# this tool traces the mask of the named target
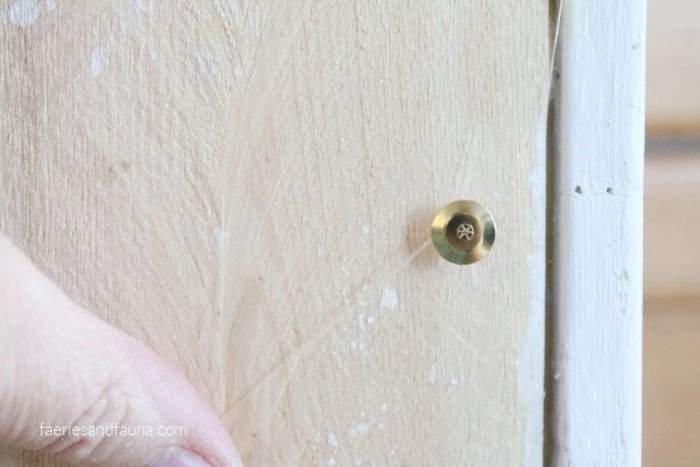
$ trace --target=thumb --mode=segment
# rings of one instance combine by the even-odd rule
[[[28,259],[0,234],[0,356],[0,444],[57,454],[69,461],[82,465],[171,467],[240,466],[240,460],[226,431],[214,413],[180,374],[148,348],[85,311],[71,301],[32,265]]]

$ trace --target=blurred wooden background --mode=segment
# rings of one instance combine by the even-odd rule
[[[648,0],[647,86],[647,142],[645,216],[645,288],[644,417],[644,466],[700,466],[700,156],[700,21],[700,3],[696,0]]]

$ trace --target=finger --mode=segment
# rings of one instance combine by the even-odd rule
[[[228,434],[214,413],[180,374],[145,346],[90,314],[71,301],[32,265],[30,261],[6,239],[0,234],[0,386],[0,443],[38,451],[57,453],[67,460],[81,465],[130,466],[240,466],[240,462]]]

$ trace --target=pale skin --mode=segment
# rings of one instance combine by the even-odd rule
[[[227,432],[214,412],[180,373],[146,346],[95,317],[72,301],[37,269],[9,240],[0,234],[0,356],[0,444],[56,454],[77,465],[171,467],[242,466],[240,459]]]

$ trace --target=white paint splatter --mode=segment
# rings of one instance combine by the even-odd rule
[[[10,23],[21,27],[26,28],[30,26],[35,22],[39,15],[39,10],[35,0],[18,0],[8,8],[8,19]]]
[[[368,434],[369,430],[369,426],[366,422],[362,422],[355,425],[357,426],[350,428],[349,433],[350,437],[355,438],[359,436],[365,436]]]
[[[240,66],[236,65],[234,68],[233,73],[235,77],[235,78],[239,79],[241,78],[243,74],[242,70]]]
[[[152,0],[134,0],[133,5],[134,3],[134,9],[138,12],[143,11],[149,14],[151,14],[153,10]]]
[[[212,56],[210,52],[207,48],[202,48],[202,49],[195,51],[195,57],[197,61],[199,71],[201,75],[205,75],[218,76],[218,70],[215,64]]]
[[[340,445],[339,444],[336,437],[335,436],[332,432],[329,432],[327,436],[327,441],[328,445],[333,447],[337,447]]]
[[[367,319],[367,323],[370,325],[371,325],[375,324],[376,320],[377,319],[373,316],[369,316]]]
[[[387,402],[383,403],[381,409],[383,413],[386,413],[389,407]]]
[[[45,5],[46,11],[50,13],[51,12],[55,10],[56,6],[55,0],[45,0]]]
[[[450,385],[454,386],[458,384],[458,381],[455,379],[451,379],[450,381]]]
[[[224,229],[220,227],[216,227],[214,230],[214,236],[219,250],[223,250],[225,241],[227,236],[227,234]]]
[[[108,52],[106,48],[102,47],[97,47],[92,50],[91,58],[90,71],[93,77],[99,76],[104,70],[107,64],[108,60]]]
[[[366,235],[369,234],[370,230],[370,226],[367,224],[366,224],[362,226],[362,233]]]
[[[261,29],[262,17],[262,12],[260,8],[260,5],[258,4],[255,9],[255,33],[258,38],[261,36],[262,28]]]
[[[348,305],[350,304],[348,288],[344,288],[341,292],[342,297],[345,304]]]
[[[363,459],[361,458],[357,458],[355,461],[355,466],[361,466],[363,463]]]
[[[378,429],[383,431],[385,428],[384,424],[381,422],[379,422],[377,426],[378,426]]]
[[[336,465],[336,460],[334,458],[330,458],[328,461],[327,465],[332,467]]]
[[[428,382],[432,385],[434,385],[436,383],[437,379],[437,370],[435,366],[433,366],[430,370],[429,374],[428,375]]]
[[[351,350],[355,351],[356,349],[357,351],[358,344],[355,340],[351,340],[350,344]]]
[[[242,15],[241,8],[238,1],[234,0],[225,0],[223,1],[217,1],[216,3],[217,9],[221,17],[224,18],[232,17],[237,29],[240,30],[241,28],[241,21]]]
[[[363,314],[359,314],[358,317],[358,323],[360,330],[361,333],[365,333],[366,329],[365,319],[365,315]]]
[[[398,299],[396,290],[392,285],[388,285],[383,289],[380,301],[380,308],[385,309],[390,311],[395,309],[398,303]]]

